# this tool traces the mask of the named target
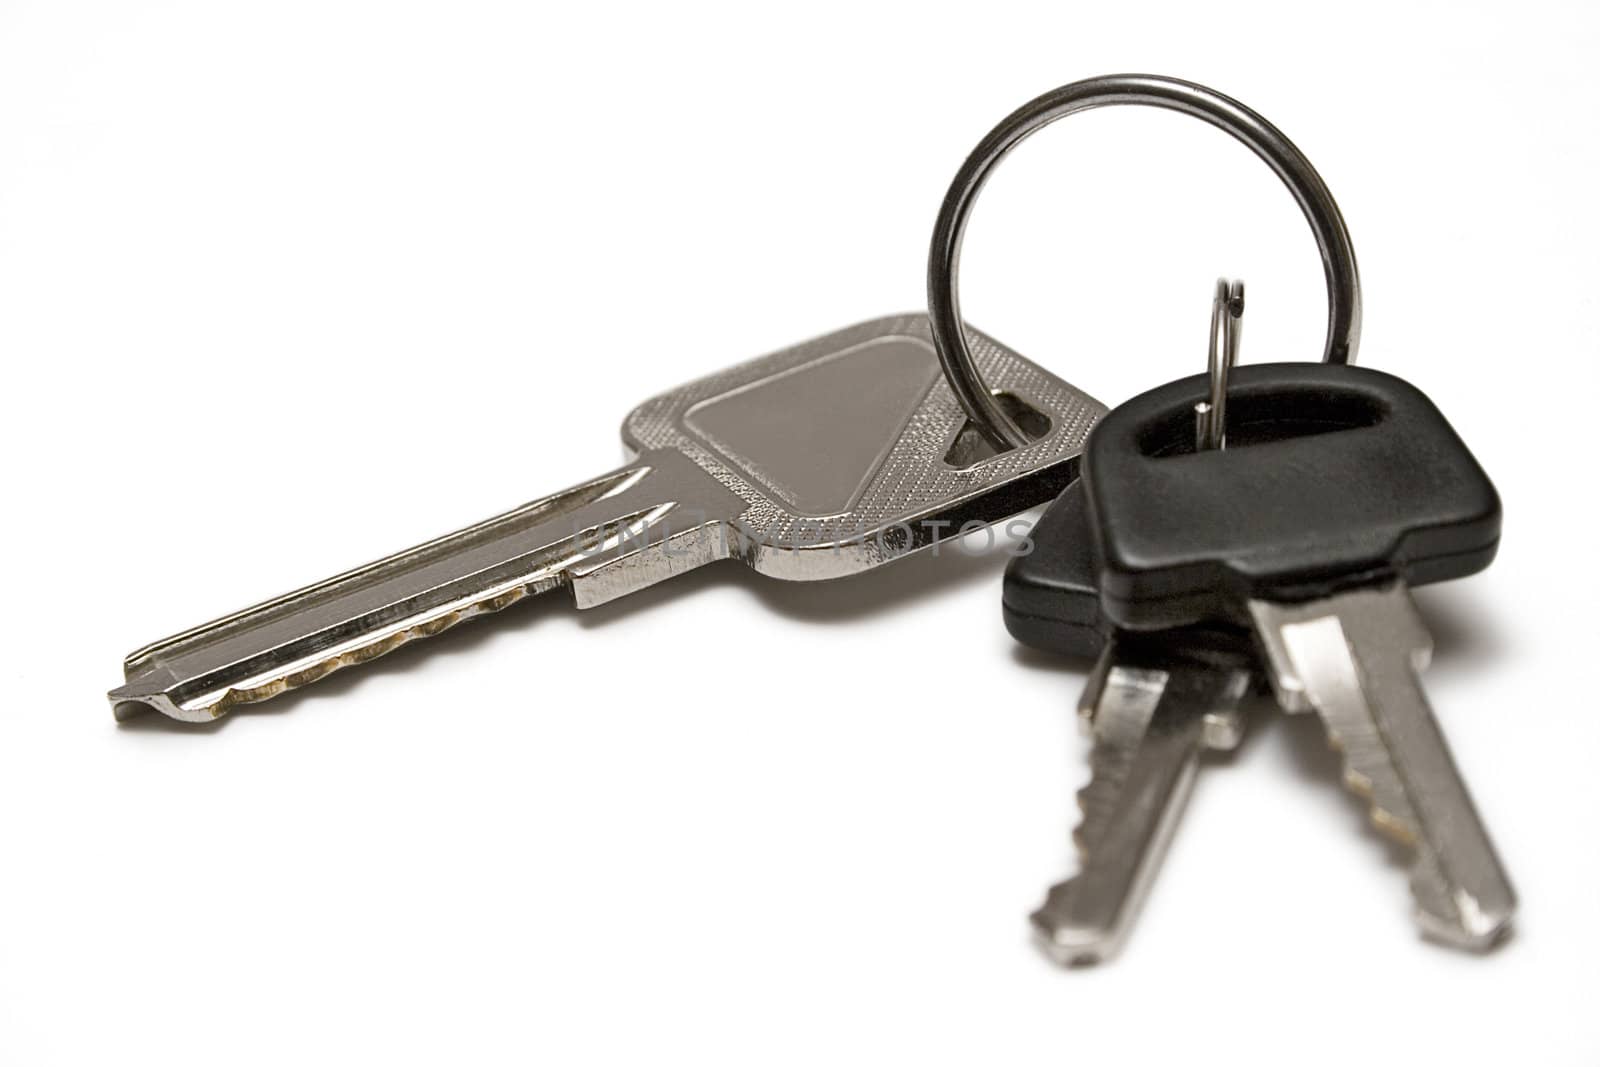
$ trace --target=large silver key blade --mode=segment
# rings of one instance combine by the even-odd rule
[[[183,721],[209,722],[235,705],[264,700],[534,594],[567,586],[579,608],[594,606],[715,560],[738,558],[763,574],[798,581],[851,575],[1043,503],[1071,481],[1086,433],[1106,408],[993,340],[973,334],[985,376],[1037,435],[1032,445],[996,455],[986,449],[942,377],[925,315],[909,315],[868,322],[727,370],[647,401],[627,416],[622,436],[638,460],[598,478],[433,541],[147,646],[126,658],[125,684],[108,694],[118,718],[151,708]]]
[[[1079,875],[1051,889],[1043,906],[1030,917],[1039,940],[1050,957],[1067,966],[1099,962],[1119,952],[1141,907],[1191,793],[1203,751],[1236,748],[1244,732],[1240,704],[1251,689],[1252,668],[1248,655],[1185,656],[1179,644],[1163,648],[1114,637],[1105,647],[1085,689],[1079,712],[1092,734],[1091,779],[1077,796],[1084,817],[1074,835],[1082,861]]]
[[[1281,705],[1291,713],[1315,709],[1322,718],[1331,743],[1344,754],[1346,783],[1370,802],[1373,821],[1380,829],[1414,849],[1411,882],[1419,924],[1429,936],[1478,951],[1494,945],[1509,929],[1516,903],[1514,892],[1431,712],[1418,676],[1431,657],[1432,643],[1403,583],[1362,589],[1307,603],[1250,602],[1250,610],[1268,660],[1269,674]]]

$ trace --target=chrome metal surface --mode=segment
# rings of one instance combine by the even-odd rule
[[[578,608],[588,608],[716,560],[736,559],[769,576],[795,580],[828,580],[887,563],[980,524],[996,522],[1049,500],[1074,476],[1083,441],[1105,407],[1001,345],[977,334],[984,371],[1017,403],[1038,414],[1041,432],[1024,447],[957,465],[946,459],[971,453],[955,446],[974,431],[941,375],[926,316],[905,315],[868,322],[721,372],[647,401],[627,416],[622,435],[638,459],[609,473],[457,532],[139,649],[125,661],[125,684],[107,694],[119,718],[150,708],[184,721],[208,722],[235,705],[260,701],[541,592],[568,587]]]
[[[1292,604],[1251,601],[1250,609],[1279,702],[1289,712],[1318,711],[1332,743],[1344,756],[1347,785],[1370,802],[1373,822],[1384,832],[1414,849],[1411,882],[1419,924],[1428,936],[1476,951],[1490,947],[1508,932],[1516,904],[1514,892],[1432,714],[1418,676],[1431,657],[1432,643],[1403,583],[1339,594],[1326,600]]]
[[[996,448],[1020,447],[1028,437],[997,402],[974,357],[962,327],[958,285],[959,260],[965,225],[981,188],[996,165],[1017,144],[1046,125],[1081,111],[1109,105],[1148,105],[1177,111],[1213,124],[1246,145],[1273,170],[1294,195],[1314,233],[1323,263],[1329,298],[1328,326],[1323,357],[1327,362],[1353,362],[1357,351],[1361,319],[1360,284],[1352,245],[1337,203],[1309,161],[1282,132],[1240,102],[1195,83],[1155,75],[1119,74],[1076,82],[1045,93],[1007,116],[979,143],[958,171],[940,208],[930,247],[927,281],[929,308],[934,337],[946,375],[968,415]]]
[[[1248,656],[1228,662],[1200,662],[1183,657],[1180,636],[1162,650],[1143,649],[1134,655],[1118,637],[1108,642],[1086,687],[1079,711],[1093,734],[1090,782],[1077,794],[1083,817],[1074,835],[1081,857],[1080,874],[1050,890],[1044,905],[1031,916],[1034,930],[1045,951],[1060,964],[1077,965],[1102,961],[1119,951],[1139,911],[1189,797],[1203,750],[1236,748],[1244,732],[1241,702],[1250,690],[1252,671]]]
[[[1225,448],[1226,436],[1226,405],[1229,374],[1237,362],[1245,303],[1243,281],[1219,278],[1216,284],[1212,313],[1208,357],[1209,399],[1196,404],[1196,451]]]

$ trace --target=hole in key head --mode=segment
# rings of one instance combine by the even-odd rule
[[[948,466],[959,469],[968,468],[1000,454],[971,420],[967,419],[949,447],[943,461]],[[1049,417],[1020,398],[1008,392],[994,392],[995,401],[1031,440],[1039,440],[1051,431],[1051,422]]]
[[[1226,431],[1226,449],[1231,450],[1290,439],[1374,427],[1383,422],[1389,413],[1381,401],[1370,394],[1335,390],[1293,389],[1263,392],[1243,392],[1230,395]],[[1136,439],[1139,453],[1148,458],[1164,458],[1196,454],[1193,406],[1186,406],[1161,413],[1141,428]]]

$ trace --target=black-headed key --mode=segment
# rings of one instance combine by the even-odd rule
[[[1491,482],[1439,411],[1419,390],[1394,376],[1354,367],[1296,363],[1242,367],[1232,375],[1225,451],[1195,451],[1194,406],[1207,394],[1207,376],[1184,379],[1139,396],[1107,414],[1090,438],[1083,463],[1084,493],[1098,554],[1101,610],[1116,627],[1150,632],[1214,621],[1252,628],[1278,701],[1289,712],[1317,709],[1333,743],[1343,754],[1350,787],[1369,799],[1377,825],[1414,849],[1411,883],[1424,932],[1461,947],[1487,948],[1509,928],[1515,896],[1431,713],[1417,675],[1431,655],[1431,640],[1412,604],[1407,586],[1467,575],[1488,566],[1499,544],[1501,504]]]
[[[1006,627],[1020,642],[1050,653],[1096,661],[1079,704],[1080,721],[1092,740],[1089,783],[1077,794],[1082,817],[1073,835],[1080,857],[1079,874],[1053,887],[1031,919],[1038,940],[1050,956],[1062,964],[1096,963],[1116,953],[1131,929],[1192,790],[1203,752],[1236,748],[1246,723],[1241,703],[1260,681],[1249,633],[1240,627],[1200,625],[1156,634],[1118,632],[1099,611],[1098,561],[1081,483],[1072,484],[1050,507],[1031,531],[1032,551],[1011,561],[1003,583]]]

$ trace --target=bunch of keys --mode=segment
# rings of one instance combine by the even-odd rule
[[[1507,932],[1515,896],[1430,711],[1416,674],[1428,661],[1432,643],[1409,598],[1408,586],[1463,576],[1486,567],[1496,551],[1501,514],[1495,489],[1443,417],[1421,392],[1394,376],[1348,367],[1300,363],[1252,366],[1235,375],[1227,451],[1206,447],[1203,415],[1215,376],[1188,378],[1137,397],[1108,414],[1090,440],[1082,478],[1059,497],[1033,531],[1037,552],[1011,563],[1005,579],[1005,619],[1014,636],[1033,647],[1096,660],[1078,710],[1093,740],[1090,782],[1080,794],[1080,874],[1053,888],[1032,921],[1047,952],[1065,964],[1100,961],[1121,946],[1174,829],[1205,751],[1237,747],[1243,733],[1245,697],[1269,689],[1286,713],[1316,711],[1344,761],[1346,782],[1369,801],[1374,824],[1412,850],[1411,883],[1419,926],[1437,940],[1470,949],[1488,949]]]
[[[1283,135],[1234,103],[1168,86],[1120,86],[1131,101],[1176,106],[1227,129],[1269,162],[1297,197],[1318,240],[1328,281],[1330,312],[1324,363],[1267,364],[1234,370],[1244,307],[1244,284],[1219,279],[1214,299],[1208,373],[1159,387],[1113,409],[1090,434],[1078,481],[1051,506],[1031,533],[1036,551],[1009,564],[1002,596],[1007,627],[1025,645],[1096,661],[1078,708],[1092,739],[1090,783],[1080,792],[1079,874],[1054,888],[1031,919],[1046,952],[1063,964],[1095,963],[1115,953],[1125,940],[1191,790],[1203,751],[1239,745],[1247,695],[1268,689],[1286,713],[1316,712],[1344,762],[1346,783],[1370,802],[1373,823],[1410,849],[1415,916],[1425,935],[1464,949],[1486,950],[1507,935],[1515,908],[1515,894],[1436,724],[1418,678],[1433,648],[1407,587],[1465,576],[1488,567],[1498,548],[1502,512],[1496,490],[1465,445],[1425,394],[1397,377],[1350,366],[1359,338],[1361,292],[1348,236],[1327,187]],[[972,156],[954,188],[933,251],[956,248],[972,196],[1005,150],[1049,122],[1100,101],[1104,86],[1081,82],[1040,98],[1007,118]],[[959,357],[952,364],[976,420],[986,419],[981,375]],[[951,255],[930,276],[936,306],[955,307]],[[1014,439],[1017,430],[996,417],[985,422],[997,438]]]
[[[1006,622],[1024,642],[1100,658],[1083,700],[1096,741],[1093,780],[1084,794],[1084,872],[1054,891],[1034,921],[1052,955],[1069,963],[1106,957],[1123,939],[1179,813],[1203,749],[1238,743],[1241,699],[1265,677],[1287,711],[1318,710],[1383,825],[1417,847],[1413,884],[1428,929],[1463,946],[1490,944],[1509,923],[1513,896],[1415,682],[1429,645],[1404,588],[1487,566],[1498,538],[1499,506],[1491,484],[1426,398],[1394,377],[1349,368],[1360,329],[1359,288],[1351,243],[1332,196],[1301,152],[1258,114],[1208,88],[1165,77],[1124,75],[1080,81],[1038,98],[1003,121],[963,164],[938,216],[929,262],[929,313],[870,321],[699,380],[640,404],[625,420],[622,438],[637,458],[617,470],[435,540],[143,647],[126,658],[124,683],[107,694],[118,719],[149,710],[186,722],[207,722],[538,594],[564,588],[585,609],[711,562],[731,559],[783,580],[836,579],[874,568],[1059,498],[1033,532],[1034,554],[1016,561],[1005,577]],[[1177,110],[1219,126],[1258,153],[1294,193],[1319,242],[1330,291],[1327,363],[1247,367],[1231,375],[1243,287],[1218,289],[1210,373],[1150,392],[1113,411],[961,321],[955,282],[964,221],[990,170],[1014,144],[1049,122],[1087,108],[1132,102]]]

